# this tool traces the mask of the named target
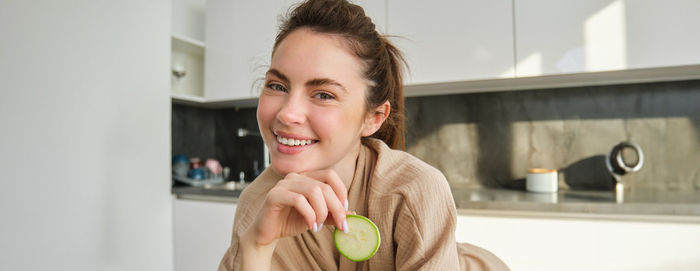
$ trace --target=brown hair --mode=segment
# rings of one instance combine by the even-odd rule
[[[402,69],[406,63],[400,51],[383,36],[376,31],[374,24],[361,7],[344,0],[308,0],[296,7],[282,23],[273,48],[273,53],[284,38],[297,29],[305,27],[320,33],[336,34],[344,38],[350,50],[357,56],[364,61],[366,68],[364,76],[373,83],[369,87],[366,100],[366,110],[373,109],[389,100],[391,106],[390,113],[378,131],[371,136],[382,140],[393,149],[405,149],[404,118],[404,104],[402,74]]]

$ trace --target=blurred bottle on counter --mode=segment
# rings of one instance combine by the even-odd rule
[[[259,164],[257,160],[254,160],[253,167],[253,179],[257,178],[261,173],[261,170],[259,168]]]
[[[243,190],[246,186],[245,179],[245,174],[242,170],[239,174],[239,179],[237,185],[237,189]]]
[[[230,168],[228,167],[223,167],[223,177],[224,181],[227,181],[229,179],[230,173]]]
[[[191,158],[189,162],[190,168],[191,169],[193,169],[202,167],[202,162],[200,158],[196,157],[192,158]]]
[[[206,178],[206,174],[204,169],[200,167],[191,169],[190,170],[188,173],[188,177],[192,179],[199,180],[207,179]]]
[[[172,167],[173,173],[176,177],[177,176],[183,177],[186,176],[189,170],[189,159],[187,156],[180,154],[173,156]]]
[[[199,180],[207,179],[206,178],[206,171],[202,167],[202,163],[201,159],[197,157],[194,157],[190,159],[189,164],[189,170],[187,176],[188,177],[192,179]]]
[[[222,173],[223,173],[223,169],[219,161],[215,159],[207,159],[205,162],[205,166],[208,170],[211,175],[207,177],[210,179],[221,179],[223,178]]]

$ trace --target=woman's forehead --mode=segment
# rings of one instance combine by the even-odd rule
[[[271,64],[271,69],[275,69],[290,77],[313,77],[332,78],[335,80],[353,80],[364,79],[362,74],[363,66],[362,60],[353,54],[347,47],[338,35],[328,34],[315,32],[306,28],[302,28],[291,33],[280,43],[272,55]]]

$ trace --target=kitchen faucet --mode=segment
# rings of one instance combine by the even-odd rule
[[[237,132],[238,136],[238,137],[253,136],[261,137],[262,138],[261,134],[259,132],[246,129],[242,128],[238,128]],[[267,168],[269,166],[270,162],[269,151],[267,146],[264,142],[264,139],[263,141],[264,161],[263,165],[263,169]]]

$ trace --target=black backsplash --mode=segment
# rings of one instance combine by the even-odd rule
[[[216,157],[216,153],[215,138],[216,134],[215,125],[215,111],[206,109],[177,105],[172,105],[172,155],[184,154],[190,157],[197,157],[204,158]]]
[[[210,109],[172,104],[172,155],[182,154],[192,157],[198,157],[202,159],[213,158],[219,160],[223,167],[231,167],[231,175],[228,180],[238,180],[240,171],[244,171],[246,181],[252,181],[254,173],[254,161],[258,161],[259,169],[262,170],[263,164],[263,139],[257,136],[238,137],[237,130],[242,128],[257,132],[256,108],[238,109]]]

